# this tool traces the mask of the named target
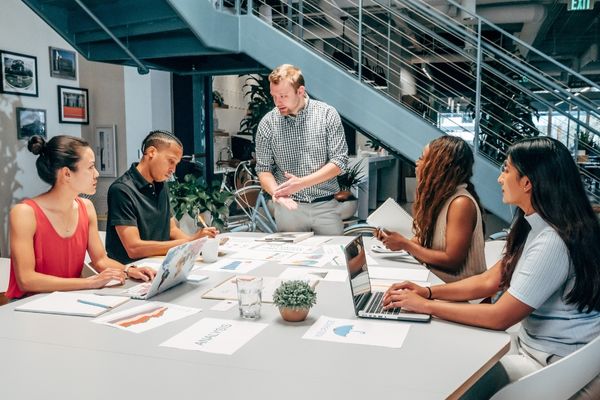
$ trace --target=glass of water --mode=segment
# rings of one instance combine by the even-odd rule
[[[237,293],[240,315],[243,319],[256,319],[260,318],[261,300],[263,281],[262,277],[248,276],[238,276],[236,280],[237,288]]]

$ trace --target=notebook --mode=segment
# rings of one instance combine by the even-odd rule
[[[396,201],[391,198],[389,198],[367,218],[367,223],[374,227],[379,227],[392,232],[397,232],[408,238],[412,238],[414,235],[412,231],[413,220],[412,216],[401,207]]]
[[[150,282],[145,282],[126,289],[105,289],[97,293],[101,295],[109,294],[130,297],[134,299],[146,300],[175,286],[185,281],[193,268],[196,259],[200,253],[207,238],[201,238],[196,240],[179,245],[170,249],[166,255],[157,271],[155,278]]]
[[[130,300],[121,296],[100,296],[95,294],[76,292],[54,292],[35,299],[15,308],[15,311],[20,311],[78,316],[95,317],[116,307]]]
[[[369,318],[426,322],[430,321],[431,317],[429,314],[421,314],[404,311],[399,308],[383,310],[383,298],[384,292],[373,292],[371,286],[365,250],[362,236],[358,236],[344,247],[351,292],[356,316],[360,318]]]

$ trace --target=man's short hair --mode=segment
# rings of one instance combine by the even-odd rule
[[[165,146],[170,144],[172,142],[176,143],[179,147],[183,148],[182,142],[174,135],[170,132],[163,130],[153,130],[146,136],[142,143],[141,151],[144,155],[148,147],[152,146],[158,149]]]
[[[299,68],[290,64],[283,64],[276,68],[270,73],[269,78],[270,83],[275,84],[279,84],[283,80],[287,80],[291,83],[295,90],[298,90],[301,86],[305,86],[304,76],[303,78],[302,72]]]

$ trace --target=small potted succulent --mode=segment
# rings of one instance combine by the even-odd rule
[[[316,303],[316,293],[313,287],[307,282],[300,280],[283,281],[280,286],[274,291],[273,298],[273,302],[278,308],[283,319],[290,322],[299,322],[305,320],[311,307]]]

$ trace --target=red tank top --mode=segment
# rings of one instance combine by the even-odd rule
[[[60,237],[42,210],[36,202],[30,199],[22,201],[34,209],[36,222],[36,229],[33,239],[33,246],[35,257],[35,271],[44,274],[67,278],[73,278],[80,277],[82,270],[88,243],[89,220],[85,204],[80,198],[76,198],[78,205],[78,222],[74,233],[66,238]],[[14,270],[12,266],[14,262],[11,255],[11,269],[8,289],[5,295],[9,298],[20,298],[34,293],[23,292],[19,287],[15,278]]]

